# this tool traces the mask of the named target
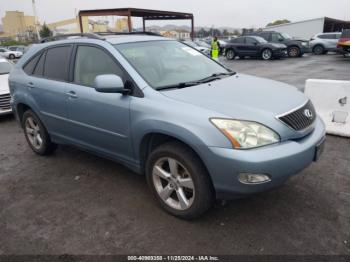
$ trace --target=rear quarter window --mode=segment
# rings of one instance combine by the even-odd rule
[[[37,54],[28,61],[23,68],[24,72],[29,75],[31,75],[32,74],[37,63],[39,59],[41,54]]]

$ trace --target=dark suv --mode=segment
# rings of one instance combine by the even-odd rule
[[[307,40],[297,39],[292,38],[292,37],[285,33],[281,33],[274,31],[263,31],[259,32],[255,32],[248,34],[262,37],[263,38],[267,41],[273,43],[281,43],[286,45],[287,47],[288,56],[291,57],[302,57],[304,53],[308,53],[310,52],[309,43]]]
[[[287,55],[287,49],[286,45],[278,43],[269,43],[264,39],[260,37],[256,36],[243,36],[230,40],[225,48],[225,55],[228,60],[231,60],[238,56],[242,59],[246,56],[253,57],[260,57],[264,60],[269,60],[273,58],[279,58],[283,57]]]

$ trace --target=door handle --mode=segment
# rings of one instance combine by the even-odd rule
[[[32,88],[34,88],[35,87],[33,82],[28,82],[27,85],[27,87]]]
[[[70,91],[66,93],[70,98],[78,98],[78,97],[74,91]]]

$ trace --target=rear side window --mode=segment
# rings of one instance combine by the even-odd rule
[[[246,37],[246,44],[256,44],[257,42],[254,38],[248,37]]]
[[[268,41],[269,41],[269,35],[271,34],[267,33],[262,33],[258,35],[263,38]]]
[[[44,71],[44,75],[46,78],[63,81],[68,81],[69,68],[69,64],[71,51],[71,46],[60,46],[58,47],[54,47],[47,50],[46,55]]]
[[[87,86],[93,86],[94,81],[96,76],[104,74],[114,74],[120,76],[123,80],[124,78],[123,72],[119,65],[116,64],[109,54],[99,48],[90,46],[79,46],[77,50],[76,57],[74,75],[74,81],[75,83]]]
[[[32,74],[37,63],[39,59],[41,54],[38,54],[36,55],[32,58],[27,63],[23,68],[24,72],[29,75],[31,75]]]

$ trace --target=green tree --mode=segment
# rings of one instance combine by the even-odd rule
[[[44,23],[39,33],[41,38],[49,37],[53,35],[52,31],[49,28],[46,24],[47,23]]]
[[[273,22],[267,24],[267,27],[277,25],[288,23],[292,22],[291,21],[287,19],[282,19],[280,20],[276,20]]]
[[[236,36],[240,35],[240,34],[239,30],[235,29],[233,33],[233,35],[237,35]]]

